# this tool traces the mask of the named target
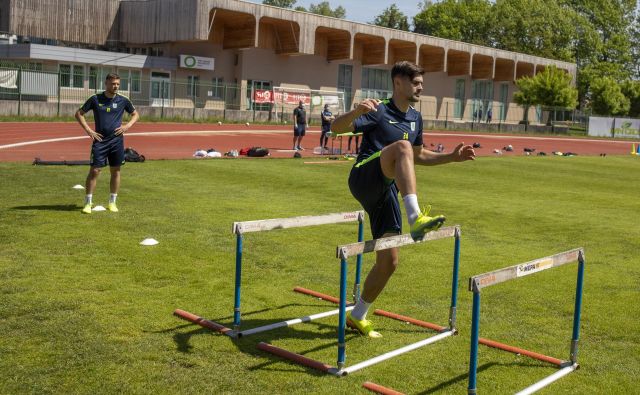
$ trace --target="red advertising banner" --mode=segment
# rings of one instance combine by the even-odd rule
[[[298,105],[301,100],[305,105],[310,105],[311,101],[311,97],[310,93],[292,92],[274,92],[270,90],[264,90],[256,89],[254,92],[254,102],[259,104],[266,103],[271,103],[280,104],[282,103],[292,105]]]

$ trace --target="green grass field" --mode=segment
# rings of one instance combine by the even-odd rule
[[[476,162],[418,169],[420,201],[447,215],[449,224],[460,224],[463,232],[458,305],[458,335],[342,378],[320,374],[265,354],[254,348],[261,340],[335,365],[337,316],[235,340],[175,318],[171,312],[178,307],[230,326],[232,319],[235,240],[230,226],[235,221],[322,214],[360,209],[345,185],[350,165],[305,165],[293,159],[184,161],[159,161],[125,165],[118,213],[80,214],[83,192],[70,188],[85,181],[86,167],[36,167],[25,164],[0,163],[0,394],[36,393],[207,393],[344,394],[365,393],[360,384],[369,380],[408,393],[466,394],[472,294],[466,289],[469,276],[582,246],[587,252],[579,360],[581,369],[541,391],[548,394],[635,393],[640,372],[640,203],[640,160],[636,157],[549,157],[481,158]],[[333,309],[333,305],[291,291],[296,284],[335,296],[338,292],[339,261],[334,257],[336,245],[356,241],[357,225],[345,224],[246,234],[242,301],[245,328]],[[481,336],[568,360],[577,265],[572,264],[492,287],[483,292]],[[447,324],[453,243],[451,239],[402,248],[400,267],[374,306],[443,325]],[[556,371],[547,364],[480,346],[478,393],[511,394]],[[376,324],[385,337],[374,341],[348,333],[347,364],[352,364],[429,336],[432,332],[377,316]],[[108,177],[102,174],[93,202],[107,206]],[[137,245],[145,237],[155,237],[161,244],[150,248]],[[372,255],[364,258],[365,271],[371,267]]]

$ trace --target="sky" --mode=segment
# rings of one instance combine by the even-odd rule
[[[418,4],[421,0],[398,0],[394,1],[382,0],[328,0],[332,9],[342,6],[346,9],[346,20],[365,23],[371,22],[394,2],[399,10],[408,17],[410,25],[413,17],[418,13]],[[294,6],[302,6],[308,9],[310,4],[319,4],[324,0],[297,0]],[[263,0],[248,0],[252,2],[261,4]]]

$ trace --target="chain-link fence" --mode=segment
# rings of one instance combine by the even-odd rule
[[[140,78],[140,73],[127,73],[121,75],[120,93],[130,98],[141,114],[154,118],[211,119],[270,122],[279,123],[291,122],[290,111],[296,104],[291,104],[283,110],[273,101],[269,103],[256,101],[256,90],[249,84],[244,87],[238,84],[202,82],[195,76],[182,81],[152,74],[150,79]],[[83,68],[62,68],[57,72],[47,72],[30,66],[18,68],[10,67],[0,68],[0,100],[3,104],[0,115],[37,115],[52,116],[71,115],[89,97],[103,90],[104,75],[98,70],[85,76]],[[446,97],[439,100],[431,96],[423,96],[414,105],[426,121],[435,126],[450,128],[503,130],[503,125],[544,125],[561,132],[570,128],[586,130],[589,114],[565,108],[545,108],[538,106],[526,108],[515,104],[473,99],[461,100]],[[383,99],[392,96],[390,91],[365,90],[355,92],[347,91],[338,93],[340,105],[331,111],[338,112],[351,110],[355,104],[367,98]],[[319,124],[322,105],[312,104],[308,109],[311,124]],[[274,98],[279,91],[286,91],[286,88],[270,88]],[[307,94],[313,99],[313,90]]]

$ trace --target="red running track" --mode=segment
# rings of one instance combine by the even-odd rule
[[[195,150],[212,148],[223,153],[234,149],[238,150],[244,147],[259,146],[270,148],[272,157],[292,157],[292,129],[288,126],[223,124],[137,123],[125,136],[125,145],[133,147],[148,159],[191,159]],[[34,122],[0,123],[0,162],[32,162],[37,156],[43,160],[88,160],[90,149],[90,140],[78,124],[73,122],[38,123]],[[505,156],[524,155],[523,148],[534,148],[536,153],[542,151],[550,155],[553,151],[572,152],[581,155],[598,155],[602,153],[618,155],[630,154],[632,142],[626,141],[556,137],[537,137],[517,135],[477,134],[472,133],[439,131],[426,131],[425,143],[429,149],[441,142],[449,152],[457,143],[480,143],[481,147],[476,149],[477,156],[497,155],[492,152],[510,144],[514,147],[514,152],[504,152]],[[308,149],[302,152],[304,158],[321,158],[311,152],[319,143],[320,129],[311,127],[301,144]],[[341,144],[337,139],[333,145],[337,147]],[[346,151],[347,141],[342,145]]]

